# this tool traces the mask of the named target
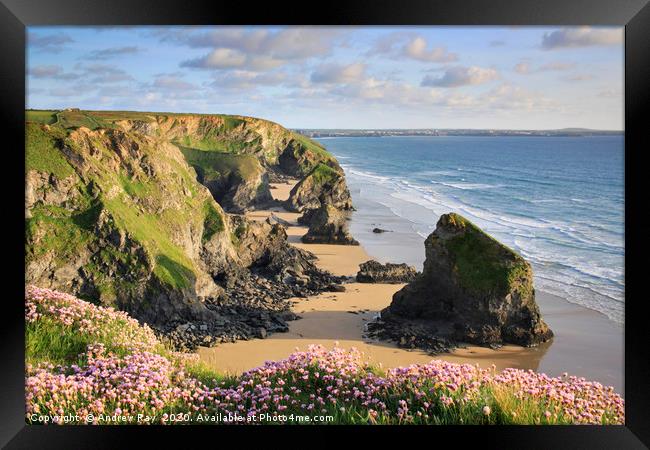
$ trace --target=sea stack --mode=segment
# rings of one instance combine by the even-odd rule
[[[551,338],[553,334],[541,317],[535,298],[532,268],[526,260],[514,251],[497,241],[466,219],[455,213],[441,215],[436,229],[425,241],[426,258],[423,270],[414,280],[393,296],[391,305],[382,311],[382,321],[394,325],[417,324],[417,329],[437,338],[488,346],[497,346],[508,343],[524,346],[534,346]]]
[[[335,244],[344,245],[360,245],[350,234],[347,223],[347,215],[345,211],[342,211],[329,204],[324,204],[312,213],[308,214],[310,219],[308,232],[301,238],[302,242],[307,243]]]

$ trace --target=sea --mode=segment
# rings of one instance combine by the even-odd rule
[[[559,296],[571,302],[602,313],[617,324],[622,324],[624,316],[624,135],[590,137],[492,136],[336,137],[318,139],[339,161],[344,170],[355,208],[351,221],[351,232],[371,255],[384,262],[406,262],[421,270],[424,259],[424,240],[435,228],[440,215],[450,212],[459,213],[526,258],[533,266],[536,289]],[[385,233],[373,233],[373,228],[386,229]]]

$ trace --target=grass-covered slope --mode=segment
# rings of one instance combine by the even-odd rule
[[[207,190],[197,182],[196,175],[177,147],[136,132],[113,129],[64,128],[28,121],[26,153],[26,246],[27,280],[42,285],[63,288],[100,301],[133,310],[133,302],[144,303],[143,298],[174,290],[182,297],[194,298],[202,288],[206,293],[215,288],[201,268],[199,256],[206,239],[223,238],[225,243],[230,241],[223,212]]]
[[[337,190],[346,183],[335,159],[319,144],[269,121],[249,117],[212,114],[186,114],[66,109],[59,111],[26,111],[26,281],[46,287],[58,288],[107,305],[114,305],[145,318],[159,322],[188,319],[182,310],[189,308],[194,315],[205,311],[197,300],[216,297],[222,290],[212,279],[238,260],[237,240],[229,229],[224,210],[239,213],[272,200],[268,186],[270,172],[299,177],[311,174],[338,174]]]
[[[298,351],[284,360],[269,362],[238,377],[222,377],[190,357],[170,352],[156,338],[148,327],[140,325],[126,314],[95,306],[68,295],[45,289],[27,287],[25,308],[26,330],[26,422],[31,423],[59,423],[53,417],[80,415],[82,424],[138,423],[138,414],[150,416],[152,423],[173,424],[220,424],[225,422],[211,418],[240,416],[241,423],[355,424],[624,424],[624,401],[610,388],[572,376],[554,378],[528,371],[509,369],[499,373],[469,365],[461,365],[439,361],[384,371],[368,365],[358,351],[314,346],[305,351]]]

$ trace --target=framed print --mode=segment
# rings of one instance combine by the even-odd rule
[[[25,240],[5,240],[23,263],[24,275],[6,277],[8,325],[2,330],[5,353],[3,442],[8,448],[89,446],[113,448],[126,437],[161,429],[160,437],[216,432],[301,433],[316,429],[467,433],[515,448],[643,448],[648,442],[648,357],[640,292],[643,248],[638,244],[644,124],[640,115],[647,105],[649,7],[642,2],[458,2],[344,3],[309,12],[283,5],[257,10],[234,4],[155,2],[3,1],[3,115],[8,141],[8,222],[16,223]]]

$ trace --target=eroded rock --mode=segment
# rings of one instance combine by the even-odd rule
[[[335,244],[344,245],[360,245],[350,234],[347,223],[347,214],[328,204],[324,204],[316,211],[311,218],[308,232],[301,238],[302,242],[307,243]]]
[[[394,295],[390,306],[381,312],[382,321],[389,324],[386,328],[404,329],[417,323],[418,329],[412,334],[488,346],[497,346],[508,343],[526,346],[533,346],[550,339],[553,334],[541,317],[535,298],[532,269],[529,263],[512,250],[492,238],[466,219],[454,213],[442,215],[436,229],[425,241],[426,258],[423,271],[410,283]]]
[[[371,260],[360,264],[358,272],[356,276],[356,281],[364,283],[408,283],[413,281],[417,274],[415,268],[404,263],[400,264],[388,263],[382,264],[374,260]]]

